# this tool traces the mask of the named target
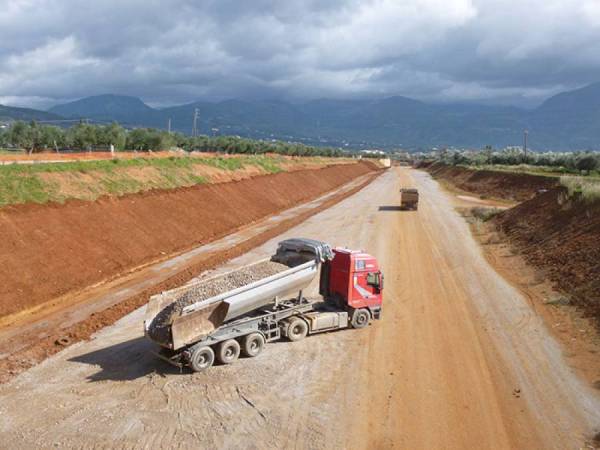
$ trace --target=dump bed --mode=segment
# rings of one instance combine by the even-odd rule
[[[259,261],[227,273],[195,282],[151,297],[147,307],[144,325],[146,337],[165,347],[175,350],[198,341],[226,323],[273,302],[275,299],[298,295],[300,291],[308,286],[318,273],[320,262],[325,258],[330,257],[331,250],[328,246],[317,241],[295,239],[281,242],[277,252],[272,258]]]
[[[417,189],[413,188],[400,188],[401,198],[401,207],[406,208],[413,208],[417,206],[419,199],[419,194]]]

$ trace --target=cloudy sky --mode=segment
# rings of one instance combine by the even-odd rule
[[[294,101],[325,97],[336,98],[377,97],[401,95],[432,101],[479,101],[531,105],[554,93],[600,80],[600,0],[161,0],[0,0],[0,103],[24,106],[43,107],[89,95],[114,93],[138,96],[153,105],[170,105],[202,99],[247,98],[284,99]]]

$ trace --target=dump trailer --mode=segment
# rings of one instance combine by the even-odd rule
[[[407,209],[417,210],[418,208],[419,194],[417,189],[413,188],[400,188],[401,198],[401,206],[400,204],[401,209],[409,210]]]
[[[276,252],[271,258],[248,265],[234,271],[186,285],[151,297],[147,306],[144,327],[146,337],[160,346],[156,356],[181,368],[188,366],[195,371],[207,370],[216,361],[222,364],[231,364],[241,355],[253,358],[262,351],[266,343],[283,338],[293,341],[298,341],[311,334],[350,327],[363,329],[372,319],[381,319],[383,294],[383,275],[375,258],[365,252],[340,248],[333,249],[326,243],[308,239],[289,239],[279,243]],[[304,297],[303,292],[319,275],[319,296],[312,298]],[[233,289],[222,291],[223,286],[234,285]],[[257,274],[266,273],[265,277],[257,278]]]

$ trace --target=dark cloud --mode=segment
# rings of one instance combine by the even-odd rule
[[[0,102],[37,106],[43,106],[83,96],[109,92],[136,95],[153,104],[177,103],[203,98],[262,97],[300,100],[321,97],[359,97],[403,95],[437,101],[464,100],[532,103],[560,90],[600,80],[600,6],[596,0],[286,0],[256,0],[252,2],[237,0],[146,0],[81,2],[76,0],[4,0],[0,7]]]

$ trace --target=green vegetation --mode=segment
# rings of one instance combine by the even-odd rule
[[[19,171],[11,170],[13,166],[2,166],[0,169],[0,205],[29,202],[44,203],[48,201],[55,193],[55,187],[44,183],[37,176],[23,176]]]
[[[128,150],[149,151],[165,150],[179,148],[189,151],[215,152],[230,154],[259,154],[272,153],[296,156],[344,156],[343,152],[338,149],[307,146],[302,144],[277,141],[263,141],[246,139],[233,136],[208,137],[204,136],[189,137],[179,133],[169,133],[158,129],[146,128],[127,130],[117,124],[102,126],[80,123],[67,129],[35,123],[16,122],[5,131],[0,131],[0,147],[14,147],[33,152],[45,149],[59,149],[64,148],[86,150],[100,148],[108,150],[112,144],[116,151]]]
[[[538,153],[530,152],[526,154],[521,149],[515,148],[497,151],[488,146],[482,151],[443,151],[436,155],[435,159],[448,164],[475,167],[479,169],[499,170],[546,175],[554,175],[573,174],[587,176],[600,177],[600,152],[552,152]]]
[[[97,160],[87,161],[83,160],[79,161],[48,163],[22,164],[8,164],[0,167],[0,171],[9,171],[24,174],[62,172],[74,172],[87,173],[95,171],[108,172],[112,172],[117,168],[141,167],[180,168],[187,168],[196,164],[206,164],[213,159],[218,160],[223,160],[223,158],[207,158],[177,157],[173,156],[168,158],[143,158]],[[243,166],[244,161],[240,161],[238,168]]]
[[[535,175],[554,176],[560,176],[564,174],[572,174],[573,171],[562,167],[542,166],[535,166],[527,164],[513,165],[492,165],[490,164],[474,165],[465,164],[464,167],[470,167],[484,170],[501,171],[512,172]]]
[[[249,158],[249,163],[260,167],[264,170],[269,173],[277,173],[281,171],[281,169],[274,158],[254,157]]]
[[[12,146],[30,151],[36,151],[42,149],[55,149],[67,147],[82,149],[87,149],[97,146],[109,147],[113,145],[117,150],[124,149],[127,143],[127,133],[123,128],[116,124],[105,126],[97,126],[81,123],[66,130],[55,126],[40,125],[35,122],[28,123],[17,121],[6,130],[0,133],[0,147]]]
[[[482,220],[480,221],[486,222],[502,211],[503,210],[499,208],[489,207],[472,207],[471,210],[471,215],[477,219]]]
[[[234,171],[249,166],[257,167],[267,173],[275,173],[282,170],[281,164],[286,160],[281,156],[253,155],[254,156],[218,157],[173,156],[166,158],[140,158],[56,163],[12,164],[0,166],[0,205],[29,202],[44,203],[50,201],[63,201],[68,198],[94,199],[103,194],[119,195],[137,192],[153,188],[164,189],[200,184],[209,181],[202,173],[202,167],[211,167],[226,171]],[[68,193],[61,183],[68,186]]]
[[[600,199],[600,179],[594,178],[574,176],[561,176],[560,181],[561,185],[565,186],[568,190],[570,197],[581,196],[584,200],[593,201]]]

